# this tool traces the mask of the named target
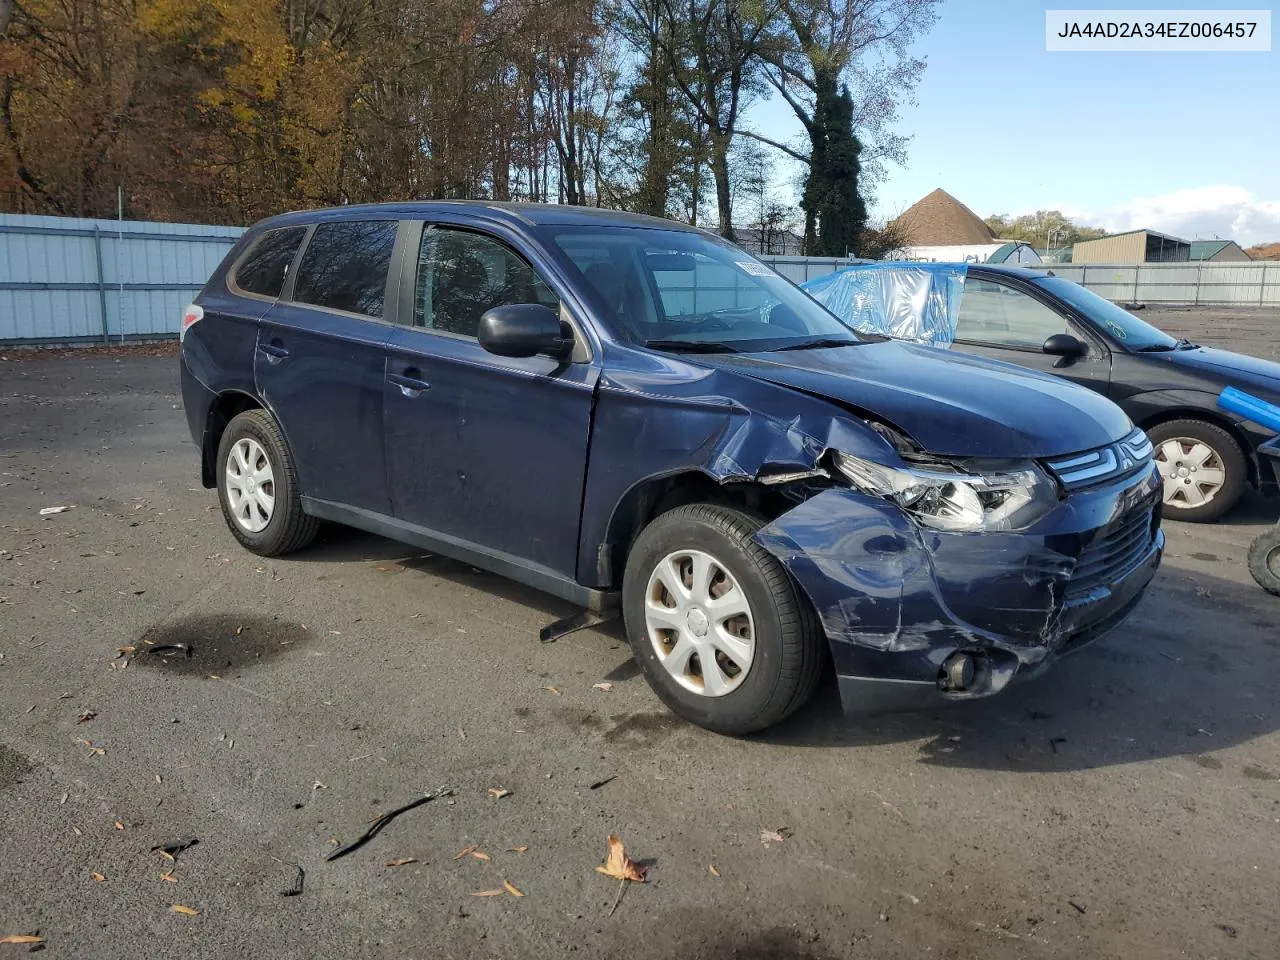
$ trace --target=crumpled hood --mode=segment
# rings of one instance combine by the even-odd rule
[[[1176,367],[1202,371],[1218,376],[1227,376],[1236,381],[1234,385],[1247,391],[1251,389],[1266,391],[1272,396],[1280,395],[1280,363],[1214,348],[1202,347],[1195,349],[1177,350],[1155,356],[1166,357]]]
[[[934,347],[888,341],[833,348],[768,353],[699,355],[695,362],[790,387],[855,407],[904,431],[931,453],[942,455],[1008,458],[1044,458],[1082,451],[1117,440],[1133,428],[1125,414],[1107,398],[1071,382],[1001,362],[961,354]]]

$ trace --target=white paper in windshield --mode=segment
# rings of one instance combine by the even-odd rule
[[[773,276],[775,272],[763,264],[752,261],[735,261],[735,265],[740,268],[749,275],[756,276]]]

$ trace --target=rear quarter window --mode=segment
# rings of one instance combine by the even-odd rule
[[[290,267],[305,234],[305,226],[265,231],[252,245],[248,253],[240,262],[234,272],[233,285],[244,292],[272,298],[279,296]]]
[[[321,223],[316,226],[299,265],[293,293],[293,301],[379,318],[383,315],[386,283],[398,226],[397,220],[382,221],[342,221]]]

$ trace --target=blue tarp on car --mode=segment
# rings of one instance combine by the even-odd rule
[[[966,275],[964,264],[906,263],[859,264],[806,282],[800,287],[858,331],[939,346],[949,346],[955,337],[956,320]]]

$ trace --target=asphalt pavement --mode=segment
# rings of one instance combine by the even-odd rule
[[[136,350],[10,353],[0,364],[0,935],[37,935],[47,958],[513,958],[569,955],[642,958],[1255,957],[1280,957],[1280,600],[1256,588],[1243,565],[1247,541],[1278,515],[1277,503],[1252,499],[1218,526],[1169,525],[1167,562],[1136,615],[1119,631],[1036,680],[990,700],[902,716],[844,719],[832,684],[783,727],[743,741],[713,735],[671,717],[643,683],[616,623],[540,645],[538,630],[571,608],[498,577],[373,536],[331,528],[315,548],[270,561],[243,552],[225,528],[213,493],[202,489],[178,394],[172,346]],[[615,833],[649,879],[626,887],[597,872]],[[326,861],[390,811],[428,795],[349,855]],[[0,959],[31,949],[3,944]]]

